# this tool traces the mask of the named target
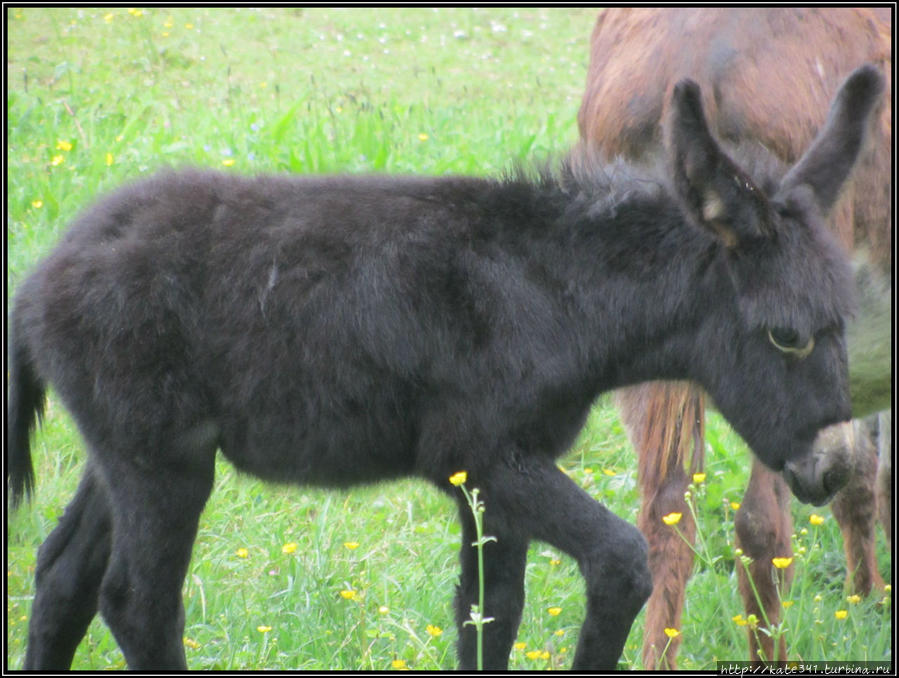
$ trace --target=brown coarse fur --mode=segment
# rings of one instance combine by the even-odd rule
[[[831,509],[841,528],[847,562],[847,589],[867,596],[874,587],[882,591],[884,583],[876,567],[871,567],[876,561],[874,550],[874,530],[877,520],[877,456],[874,444],[863,428],[867,424],[855,421],[856,438],[859,454],[854,456],[855,468],[848,485],[837,496],[831,504]]]
[[[776,657],[773,638],[763,629],[778,625],[780,609],[780,593],[788,589],[792,581],[794,570],[792,564],[781,570],[772,564],[772,558],[792,558],[791,535],[793,531],[792,517],[789,510],[790,493],[783,481],[762,465],[754,463],[746,495],[735,517],[736,545],[742,552],[742,557],[736,565],[740,592],[745,604],[747,624],[751,657],[752,661],[784,661],[787,657],[784,636],[780,634]],[[744,564],[742,558],[748,557],[748,562]]]
[[[671,88],[682,77],[694,78],[703,89],[705,110],[721,138],[733,141],[757,140],[786,163],[793,163],[819,130],[830,97],[851,70],[865,61],[880,65],[887,78],[887,92],[891,86],[891,26],[871,9],[855,8],[719,8],[685,9],[625,8],[601,13],[592,35],[587,87],[578,117],[581,138],[600,147],[606,156],[642,157],[661,146],[660,122],[667,114]],[[891,120],[890,97],[886,97],[872,130],[869,150],[856,169],[852,187],[845,192],[831,219],[844,244],[865,246],[883,270],[889,269],[891,254],[890,205],[890,187],[883,179],[890,176]]]
[[[876,488],[878,517],[892,546],[892,488],[893,484],[892,463],[892,455],[891,418],[888,414],[880,413],[877,420],[878,428],[877,436],[879,453],[879,462],[876,479]]]
[[[783,163],[792,163],[824,123],[822,106],[852,69],[865,61],[878,65],[891,82],[891,12],[860,8],[707,8],[697,9],[673,8],[618,8],[601,11],[592,35],[590,64],[578,122],[583,145],[600,158],[622,157],[651,164],[660,150],[672,86],[682,77],[694,78],[701,85],[710,122],[720,136],[736,145],[757,144]],[[685,588],[692,564],[692,549],[661,522],[661,516],[676,510],[685,515],[678,528],[691,540],[695,528],[682,500],[693,470],[698,469],[695,451],[702,449],[704,395],[694,386],[654,383],[618,397],[622,417],[638,455],[643,505],[638,524],[650,543],[650,565],[655,585],[648,606],[643,652],[644,668],[675,668],[679,638],[674,639],[660,662],[667,627],[679,628]],[[874,268],[891,277],[891,100],[888,96],[872,124],[871,141],[829,219],[843,245],[865,254]],[[738,567],[747,612],[776,625],[780,616],[779,594],[771,574],[771,557],[792,555],[789,491],[780,476],[755,463],[747,494],[737,517],[737,542],[754,560],[749,569],[760,589],[758,598],[750,589],[743,567]],[[871,489],[876,462],[871,445],[861,445],[855,452],[857,473],[833,507],[844,535],[851,588],[863,594],[882,584],[873,554],[875,502]],[[882,453],[877,502],[882,521],[889,530],[891,474],[888,445]],[[751,659],[773,658],[773,643],[763,631],[748,630]],[[777,574],[785,586],[792,577],[792,566]],[[782,638],[777,657],[787,658]]]
[[[644,664],[673,669],[674,663],[666,658],[676,656],[681,641],[680,637],[669,638],[664,632],[665,627],[680,628],[686,583],[692,570],[693,558],[689,543],[695,540],[695,524],[684,498],[684,489],[695,471],[703,467],[703,426],[702,399],[696,391],[679,382],[657,382],[618,390],[615,398],[634,448],[659,450],[659,454],[643,458],[638,473],[638,480],[644,501],[637,524],[649,544],[649,567],[653,577],[654,586],[647,612],[644,639]],[[662,517],[675,511],[683,516],[678,524],[680,535],[662,522]],[[665,397],[656,397],[657,390],[663,392]]]

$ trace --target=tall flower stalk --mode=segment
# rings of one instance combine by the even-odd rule
[[[484,616],[484,581],[483,548],[487,542],[496,541],[495,537],[483,535],[483,516],[485,509],[484,502],[479,499],[479,488],[473,488],[470,493],[464,485],[468,474],[464,471],[459,471],[448,478],[451,484],[460,488],[468,504],[475,522],[476,541],[471,544],[477,549],[478,575],[478,603],[471,606],[470,619],[464,622],[465,625],[474,625],[476,633],[476,659],[478,671],[483,671],[483,625],[493,621],[493,618]]]

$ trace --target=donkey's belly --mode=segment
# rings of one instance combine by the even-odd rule
[[[270,481],[333,486],[345,486],[399,477],[411,473],[413,464],[413,437],[411,425],[399,416],[387,421],[373,416],[346,416],[338,419],[323,417],[318,421],[259,419],[253,421],[234,419],[223,424],[221,451],[240,470]]]

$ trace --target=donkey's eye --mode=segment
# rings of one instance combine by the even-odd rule
[[[792,328],[775,327],[769,330],[769,335],[772,342],[779,348],[786,349],[798,347],[799,335],[798,331]]]
[[[799,358],[804,358],[811,353],[814,347],[814,338],[810,337],[807,341],[803,341],[798,331],[792,328],[775,327],[768,330],[768,335],[769,339],[776,348],[781,351],[795,356]]]

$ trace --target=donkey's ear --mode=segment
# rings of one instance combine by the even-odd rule
[[[711,134],[703,110],[699,85],[687,78],[674,86],[668,130],[668,142],[676,191],[694,221],[720,238],[727,247],[733,248],[749,240],[769,235],[768,217],[769,209],[766,198],[750,179],[721,149]]]
[[[855,70],[846,80],[837,92],[824,127],[804,155],[783,179],[780,191],[782,193],[804,184],[810,187],[822,209],[827,210],[836,202],[841,187],[849,175],[862,147],[872,113],[884,89],[884,78],[876,66],[867,64]]]

